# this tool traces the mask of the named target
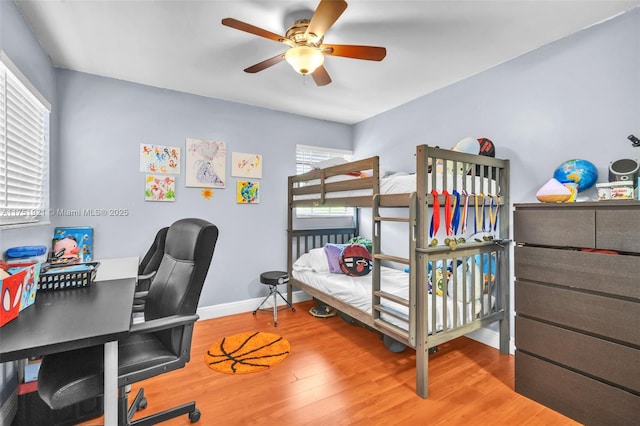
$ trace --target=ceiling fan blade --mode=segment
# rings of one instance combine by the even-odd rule
[[[256,73],[274,65],[284,60],[286,54],[282,53],[247,68],[243,70],[248,73]]]
[[[256,35],[275,41],[280,42],[287,43],[288,40],[282,36],[253,25],[237,20],[233,18],[224,18],[221,22],[223,25],[246,32],[252,34]]]
[[[321,0],[312,18],[306,31],[306,35],[307,37],[311,32],[319,38],[323,37],[325,33],[336,21],[341,15],[347,7],[346,1],[342,0]]]
[[[319,66],[312,74],[312,76],[317,86],[324,86],[328,84],[332,81],[327,71],[324,67],[325,66]]]
[[[381,61],[386,55],[386,49],[383,47],[370,46],[348,45],[324,44],[320,47],[326,55],[346,57],[350,58],[377,61]]]

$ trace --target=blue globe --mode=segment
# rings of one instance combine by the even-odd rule
[[[553,177],[557,180],[562,183],[574,182],[578,184],[578,192],[584,191],[594,185],[598,178],[598,172],[596,166],[592,163],[586,160],[580,159],[572,159],[562,163],[555,169]]]

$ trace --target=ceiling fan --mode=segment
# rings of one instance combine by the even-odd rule
[[[231,18],[222,19],[223,25],[253,34],[288,45],[289,49],[285,52],[249,67],[243,70],[248,73],[256,73],[285,60],[301,75],[311,74],[316,84],[322,86],[329,84],[331,79],[323,64],[326,55],[377,61],[381,61],[386,55],[385,47],[351,45],[323,44],[324,34],[337,20],[348,6],[344,0],[321,0],[311,18],[298,20],[288,28],[285,37],[247,23]]]

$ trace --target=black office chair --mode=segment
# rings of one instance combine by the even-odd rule
[[[157,233],[152,244],[139,264],[135,298],[134,299],[133,312],[143,312],[145,300],[154,277],[156,274],[164,254],[164,250],[166,237],[169,227],[162,227]]]
[[[125,340],[118,342],[119,390],[118,425],[152,425],[187,413],[192,423],[199,420],[200,412],[192,402],[134,421],[130,421],[135,412],[147,405],[142,388],[138,393],[129,409],[126,388],[129,384],[181,368],[189,361],[193,326],[198,317],[195,313],[201,292],[211,261],[218,236],[218,227],[204,220],[198,219],[183,219],[176,222],[168,229],[163,257],[146,300],[144,314],[145,322],[131,325],[130,334]],[[38,375],[38,391],[43,401],[53,409],[59,409],[101,395],[103,391],[104,354],[102,345],[89,348],[44,356]]]
[[[156,273],[163,257],[166,237],[169,227],[162,227],[157,233],[152,244],[141,261],[138,268],[138,280],[137,291],[147,291],[149,288],[151,280]]]

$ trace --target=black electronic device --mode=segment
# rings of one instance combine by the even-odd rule
[[[632,182],[634,187],[637,186],[638,172],[640,167],[637,160],[629,159],[621,159],[610,163],[609,170],[609,182],[624,181],[628,181]]]

